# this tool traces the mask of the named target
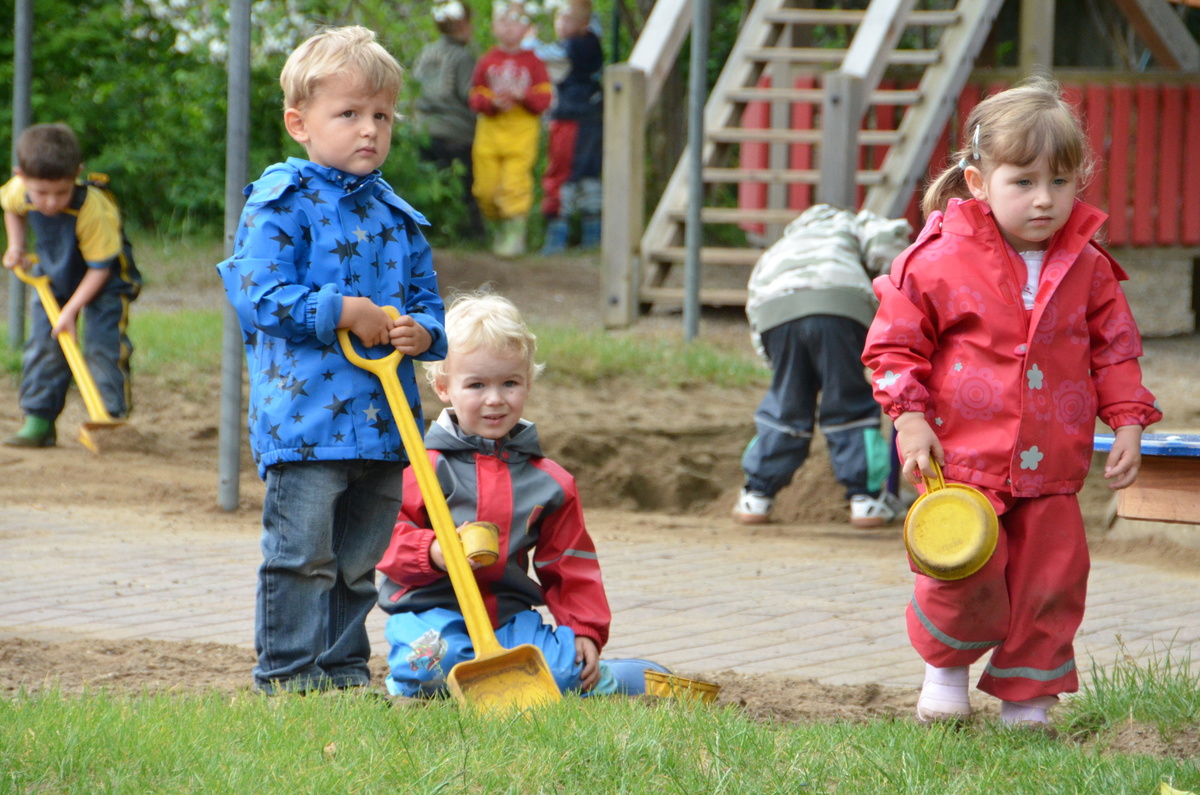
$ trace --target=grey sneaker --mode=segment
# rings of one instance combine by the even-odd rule
[[[885,489],[876,498],[868,495],[855,495],[850,502],[850,522],[854,527],[865,528],[880,527],[894,522],[903,511],[903,506],[900,500]]]
[[[773,505],[773,498],[754,491],[743,489],[740,494],[732,513],[735,522],[746,525],[763,524],[770,522],[770,512]]]

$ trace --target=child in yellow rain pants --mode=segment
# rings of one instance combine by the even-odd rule
[[[531,51],[521,49],[521,42],[530,30],[530,20],[523,3],[501,1],[494,5],[492,30],[498,43],[478,61],[474,72],[469,102],[471,109],[479,115],[472,152],[474,177],[473,192],[483,216],[495,225],[493,250],[498,256],[515,257],[524,253],[527,215],[533,204],[534,170],[540,135],[540,116],[551,104],[552,90],[545,66]]]

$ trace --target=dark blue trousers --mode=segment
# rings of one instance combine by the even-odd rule
[[[885,487],[890,468],[890,452],[880,433],[881,413],[860,360],[868,329],[850,318],[828,315],[812,315],[787,322],[762,333],[762,341],[773,367],[772,381],[755,414],[756,434],[742,457],[746,487],[771,497],[788,485],[808,456],[815,427],[819,427],[826,440],[835,477],[845,487],[847,498],[860,494],[877,494]]]

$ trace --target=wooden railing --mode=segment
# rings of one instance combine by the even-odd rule
[[[1080,110],[1098,166],[1082,197],[1111,216],[1101,233],[1111,247],[1200,247],[1200,78],[1194,76],[1075,73],[1058,72],[1066,97]],[[930,161],[930,177],[948,165],[951,143],[961,140],[959,126],[982,97],[1011,85],[1014,76],[977,72],[959,97],[957,108],[935,148]],[[739,205],[746,208],[765,207],[767,192],[765,183],[744,182],[739,185]],[[898,118],[894,108],[879,107],[864,121],[863,129],[895,130]],[[798,213],[815,201],[810,185],[792,185],[787,196],[787,208]],[[742,145],[742,168],[759,168],[766,162],[767,143],[748,143]],[[792,144],[790,168],[797,169],[815,168],[813,145],[805,143]],[[820,103],[792,103],[792,127],[803,129],[820,110]],[[887,146],[860,146],[858,160],[862,171],[878,167]],[[769,112],[765,103],[749,103],[743,118],[744,127],[766,126]],[[921,226],[918,191],[905,212],[915,229]],[[858,203],[863,201],[865,186],[858,185]],[[761,232],[759,228],[746,224],[747,232]]]

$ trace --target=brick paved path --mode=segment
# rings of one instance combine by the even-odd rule
[[[722,521],[688,518],[690,544],[674,541],[659,532],[636,544],[598,534],[597,540],[614,617],[607,657],[637,656],[658,660],[685,674],[729,670],[750,674],[777,673],[835,684],[919,686],[923,668],[907,643],[903,615],[912,580],[900,552],[887,547],[847,543],[845,553],[831,555],[829,540],[752,537]],[[174,528],[82,527],[69,515],[0,508],[0,635],[59,641],[80,638],[197,641],[252,646],[255,571],[259,561],[256,533],[216,529],[199,534]],[[1200,573],[1095,559],[1091,578],[1088,614],[1076,644],[1080,671],[1115,661],[1121,641],[1134,656],[1171,647],[1180,655],[1200,639]],[[373,611],[368,622],[377,654],[384,653],[381,613]]]

